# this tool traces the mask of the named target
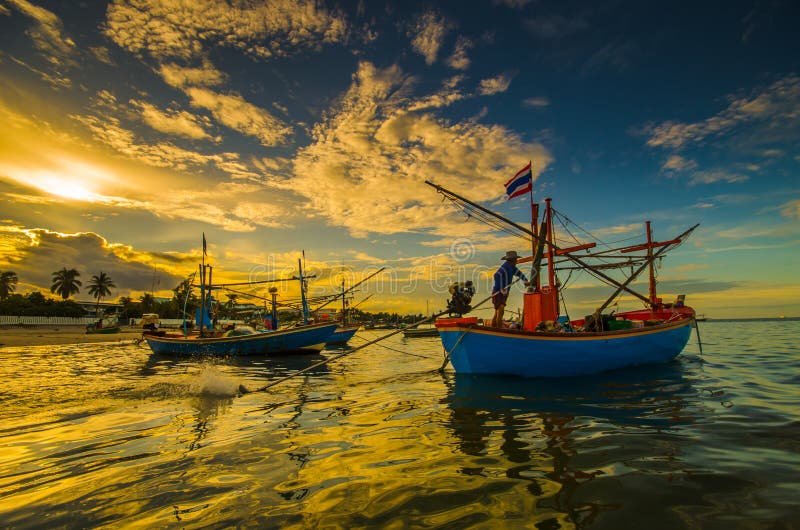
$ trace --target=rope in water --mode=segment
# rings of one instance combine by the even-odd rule
[[[376,344],[407,329],[412,329],[422,324],[430,322],[443,315],[449,313],[446,311],[442,311],[418,322],[410,325],[404,328],[399,328],[387,334],[373,340],[367,342],[353,349],[318,362],[298,371],[271,382],[268,384],[259,388],[251,390],[240,384],[239,391],[242,394],[263,392],[283,382],[287,381],[314,369],[352,354],[371,345]],[[493,297],[489,296],[474,306],[473,309],[478,308]]]

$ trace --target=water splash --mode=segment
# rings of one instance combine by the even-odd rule
[[[203,363],[200,367],[198,373],[194,374],[190,389],[191,393],[197,395],[201,395],[223,397],[233,397],[239,395],[239,383],[230,377],[221,372],[218,367],[210,363]]]

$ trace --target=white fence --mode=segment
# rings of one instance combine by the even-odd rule
[[[84,326],[97,321],[97,317],[57,317],[35,316],[14,316],[0,315],[0,325],[10,326],[19,325],[48,325],[71,326]]]
[[[89,324],[95,323],[98,319],[95,317],[57,317],[35,316],[14,316],[0,315],[0,326],[79,326],[84,327]],[[183,326],[183,319],[160,319],[160,327],[172,327],[176,328]],[[120,324],[135,327],[141,327],[141,318],[132,318],[120,321]],[[243,320],[220,320],[219,325],[238,324],[244,324]]]

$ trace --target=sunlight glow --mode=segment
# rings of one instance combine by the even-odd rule
[[[65,198],[90,202],[96,202],[98,198],[102,197],[86,188],[83,184],[65,179],[56,177],[40,177],[30,183],[47,193]]]
[[[46,167],[40,167],[36,168],[6,165],[0,167],[0,174],[25,187],[33,188],[46,194],[71,200],[98,203],[114,202],[114,198],[100,194],[94,189],[99,185],[116,182],[116,177],[100,168],[82,161],[68,158],[58,158]]]

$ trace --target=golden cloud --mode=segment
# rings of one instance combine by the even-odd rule
[[[245,101],[239,94],[220,94],[204,88],[193,87],[185,89],[186,94],[191,98],[191,105],[209,110],[218,122],[234,130],[259,139],[263,146],[271,146],[283,143],[284,139],[292,133],[292,129],[280,120],[265,110]]]
[[[139,109],[142,120],[154,129],[164,133],[197,140],[204,139],[221,141],[220,137],[215,139],[205,130],[210,126],[210,122],[207,118],[195,115],[185,111],[171,109],[164,111],[146,101],[131,100],[130,104],[134,107]]]
[[[408,33],[412,40],[412,46],[414,50],[424,57],[426,64],[431,65],[435,62],[444,39],[449,30],[449,25],[441,15],[432,10],[428,10],[417,17],[409,29]]]
[[[314,48],[324,43],[342,42],[347,36],[348,25],[343,15],[326,9],[313,0],[273,0],[269,2],[242,1],[232,5],[211,0],[197,0],[190,2],[175,0],[118,0],[108,6],[104,33],[121,47],[135,53],[145,53],[157,59],[175,58],[194,59],[205,56],[205,49],[212,46],[231,47],[261,58],[286,55],[296,48]]]
[[[499,125],[484,125],[472,122],[449,123],[430,114],[408,111],[416,102],[406,97],[412,80],[403,75],[397,66],[380,69],[364,61],[354,76],[353,84],[343,96],[338,108],[331,110],[327,120],[314,128],[312,145],[300,150],[294,161],[294,178],[283,185],[308,198],[315,209],[335,224],[346,227],[355,235],[364,236],[369,232],[386,234],[422,230],[459,230],[454,222],[448,226],[449,207],[440,203],[437,194],[423,182],[429,179],[456,190],[468,189],[475,200],[491,200],[501,195],[502,185],[518,166],[532,159],[534,175],[538,175],[550,161],[550,155],[541,144],[525,142],[515,133]]]

